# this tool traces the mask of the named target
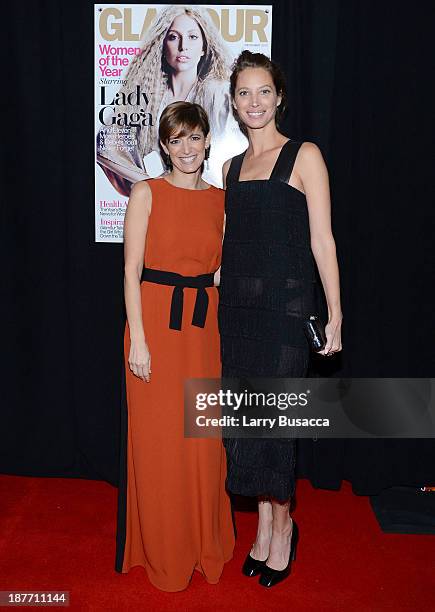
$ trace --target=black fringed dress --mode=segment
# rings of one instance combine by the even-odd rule
[[[280,377],[285,378],[306,376],[309,357],[309,348],[303,330],[303,321],[314,312],[315,281],[315,267],[311,250],[308,212],[305,194],[288,184],[296,157],[302,142],[288,141],[282,148],[269,180],[238,181],[245,153],[233,158],[227,176],[226,207],[226,225],[222,259],[219,316],[222,357],[222,376],[230,378]],[[295,492],[295,439],[233,438],[225,440],[228,467],[227,486],[232,493],[249,496],[264,496],[286,501]]]

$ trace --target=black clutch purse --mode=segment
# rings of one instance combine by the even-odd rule
[[[304,323],[304,331],[310,346],[313,351],[318,352],[324,348],[326,344],[326,340],[325,329],[323,324],[317,316],[311,315]]]

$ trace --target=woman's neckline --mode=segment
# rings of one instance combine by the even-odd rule
[[[176,189],[179,189],[192,192],[198,192],[207,191],[213,188],[213,185],[209,185],[207,188],[203,189],[191,189],[186,187],[182,187],[172,184],[164,178],[162,176],[160,180],[162,180],[167,184]]]
[[[237,179],[240,183],[256,181],[268,181],[271,179],[278,164],[285,148],[293,140],[289,138],[280,148],[277,157],[270,173],[269,177],[265,179],[245,179],[241,180],[240,177],[242,170],[244,160],[248,149],[245,150],[242,154],[238,175]]]

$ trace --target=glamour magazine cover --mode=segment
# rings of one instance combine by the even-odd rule
[[[165,107],[173,101],[184,100],[201,104],[208,114],[211,130],[210,158],[204,172],[204,180],[218,187],[222,186],[221,168],[224,162],[245,149],[247,142],[233,116],[229,93],[229,76],[234,58],[244,49],[271,55],[272,6],[207,5],[95,5],[95,132],[96,154],[95,185],[95,238],[97,242],[122,242],[124,216],[132,184],[138,181],[158,176],[165,172],[158,139],[159,119]]]

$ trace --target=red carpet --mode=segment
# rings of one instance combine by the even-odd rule
[[[260,587],[255,580],[241,576],[240,567],[254,537],[256,516],[248,512],[236,512],[238,535],[234,560],[227,564],[219,585],[209,585],[196,573],[189,588],[183,592],[172,594],[162,593],[150,585],[143,569],[137,566],[127,576],[114,572],[116,500],[117,490],[104,482],[67,479],[52,479],[0,476],[0,590],[70,590],[70,610],[108,611],[113,610],[173,610],[182,611],[203,610],[240,610],[264,612],[269,610],[316,611],[339,610],[357,612],[435,610],[435,539],[429,536],[382,534],[366,498],[354,496],[347,482],[339,492],[316,490],[306,481],[298,481],[296,517],[300,530],[298,556],[289,579],[270,591]]]

